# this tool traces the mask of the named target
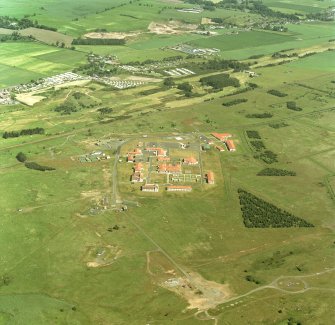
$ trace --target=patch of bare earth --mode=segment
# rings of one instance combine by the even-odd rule
[[[136,32],[129,33],[115,32],[91,32],[84,35],[85,38],[100,39],[124,39],[137,36],[140,33]]]
[[[189,33],[194,31],[197,29],[198,25],[194,24],[186,24],[176,21],[171,21],[168,23],[163,23],[151,22],[148,27],[149,32],[157,34],[163,34],[161,35],[168,34],[180,34]]]
[[[196,309],[199,311],[206,311],[224,302],[233,295],[228,284],[222,284],[204,279],[201,275],[195,272],[191,272],[183,273],[179,270],[159,251],[151,251],[147,253],[147,271],[148,273],[156,284],[180,296],[188,302],[188,309]]]

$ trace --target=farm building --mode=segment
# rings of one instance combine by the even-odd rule
[[[146,184],[142,186],[141,189],[144,192],[159,192],[159,188],[158,184]]]
[[[130,154],[128,154],[127,158],[127,162],[133,163],[135,160],[135,156],[134,156]]]
[[[166,190],[170,192],[174,191],[181,192],[188,192],[192,191],[192,187],[190,186],[182,186],[170,185],[172,186],[168,186],[167,185]]]
[[[225,141],[229,138],[233,136],[232,135],[228,133],[212,133],[212,137],[213,136],[217,139],[221,141]]]
[[[225,151],[225,149],[224,148],[220,146],[216,146],[216,149],[221,152]]]
[[[228,140],[225,142],[227,147],[229,151],[236,151],[236,148],[234,143],[233,140]]]
[[[206,175],[206,179],[208,184],[214,184],[215,182],[214,177],[214,173],[211,171],[209,171]]]
[[[165,157],[167,154],[167,150],[166,150],[162,148],[157,148],[153,147],[155,148],[148,148],[144,149],[148,152],[149,152],[158,157]]]
[[[158,173],[168,174],[172,173],[173,174],[180,174],[182,173],[182,169],[180,164],[176,165],[168,164],[163,163],[158,166]]]
[[[189,158],[184,158],[183,161],[184,164],[187,165],[196,165],[198,164],[198,160],[196,158],[192,157],[187,157]]]
[[[138,171],[135,171],[133,175],[131,177],[131,182],[135,183],[142,182],[143,182],[142,174]]]

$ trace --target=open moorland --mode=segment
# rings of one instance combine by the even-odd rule
[[[332,1],[262,1],[268,7],[285,15],[299,14],[300,23],[286,17],[262,16],[253,9],[214,7],[190,1],[147,0],[78,2],[39,0],[32,3],[0,0],[1,16],[32,19],[55,30],[26,26],[13,35],[7,27],[0,30],[0,97],[0,204],[1,208],[0,265],[0,324],[312,324],[333,324],[335,293],[334,224],[335,192],[335,78],[334,23],[312,16],[330,8]],[[273,27],[282,24],[288,31],[270,30],[261,26],[264,19]],[[23,34],[27,27],[39,29],[33,38]],[[92,37],[98,44],[73,44],[72,40],[84,43]],[[110,36],[115,44],[101,43]]]

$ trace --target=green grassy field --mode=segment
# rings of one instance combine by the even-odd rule
[[[85,61],[88,52],[117,55],[122,63],[175,56],[180,52],[160,48],[184,42],[201,47],[218,47],[223,58],[242,59],[256,54],[271,54],[259,59],[259,64],[279,63],[270,55],[280,50],[323,52],[288,63],[266,67],[250,67],[258,76],[250,79],[244,71],[232,74],[242,82],[256,83],[257,88],[233,95],[234,87],[209,93],[201,86],[199,74],[176,79],[176,83],[189,82],[195,95],[189,98],[175,87],[167,88],[161,82],[120,91],[95,83],[43,91],[44,100],[31,107],[20,104],[0,107],[0,132],[43,127],[46,134],[4,139],[0,136],[0,204],[1,208],[0,265],[0,324],[102,324],[175,324],[179,325],[208,324],[309,324],[332,324],[334,317],[334,228],[335,178],[334,51],[328,51],[333,37],[333,23],[305,23],[298,25],[288,25],[289,33],[255,31],[209,37],[194,35],[161,35],[143,34],[125,46],[77,46],[77,51],[62,49],[35,42],[6,42],[0,44],[0,88],[71,70]],[[150,1],[99,0],[95,2],[41,1],[0,1],[1,14],[19,16],[35,13],[40,23],[57,27],[63,32],[76,37],[97,27],[115,31],[146,30],[151,21],[166,22],[171,18],[199,24],[202,16],[245,20],[251,14],[227,10],[205,11],[202,15],[176,12],[175,6],[195,6],[166,0]],[[162,187],[159,193],[140,192],[140,184],[128,184],[133,164],[125,163],[125,154],[140,142],[189,142],[198,148],[201,135],[211,138],[212,131],[232,133],[237,152],[219,152],[215,147],[199,153],[203,172],[213,170],[216,185],[196,184],[191,193],[167,193]],[[239,187],[264,200],[313,224],[314,228],[248,228],[244,226],[237,191]],[[331,5],[331,1],[304,0],[299,2],[265,0],[269,6],[287,11],[313,12]],[[259,158],[245,131],[257,131],[266,148],[277,154],[277,161],[269,165]],[[82,100],[93,105],[64,116],[53,110],[77,92],[85,94]],[[43,172],[27,168],[15,158],[22,151],[30,161],[56,169]],[[79,157],[101,149],[112,159],[92,163],[79,161]],[[265,167],[294,171],[297,176],[256,176]],[[174,156],[184,157],[189,151],[170,149]],[[287,108],[287,101],[294,101],[301,111],[294,111]],[[122,200],[128,209],[122,212],[113,208]],[[272,89],[285,93],[285,98],[267,93]],[[228,107],[221,104],[237,99],[244,101]],[[125,6],[102,12],[104,8],[124,3]],[[98,108],[114,109],[104,116]],[[267,118],[255,118],[265,112],[271,115]],[[202,60],[187,59],[196,66]],[[198,70],[204,75],[219,72]],[[116,150],[122,144],[119,158]],[[172,285],[177,280],[185,285]]]
[[[221,104],[229,98],[219,98],[191,105],[190,99],[179,99],[179,107],[171,107],[168,101],[178,95],[176,89],[166,90],[144,97],[138,94],[149,86],[116,92],[107,91],[99,84],[47,93],[48,99],[30,108],[19,106],[3,108],[0,128],[6,131],[38,126],[46,128],[47,134],[0,140],[1,206],[5,206],[2,216],[1,257],[1,290],[0,319],[2,323],[67,324],[136,324],[140,323],[181,324],[212,323],[215,316],[217,323],[262,324],[267,323],[286,324],[289,317],[308,325],[320,321],[329,325],[333,317],[332,307],[334,283],[333,273],[317,274],[333,267],[333,219],[334,201],[329,191],[333,186],[334,165],[330,162],[333,156],[334,114],[331,94],[333,73],[324,66],[333,59],[333,52],[325,52],[288,64],[255,70],[260,76],[251,80],[260,86],[255,90],[233,96],[228,99],[247,98],[248,102],[226,108]],[[128,166],[125,175],[119,175],[119,189],[122,200],[139,202],[141,207],[131,207],[124,213],[110,211],[91,212],[105,196],[112,196],[112,173],[114,160],[83,164],[78,161],[78,156],[99,149],[95,144],[98,139],[122,139],[143,140],[142,134],[150,134],[157,139],[172,133],[194,137],[198,134],[208,135],[212,131],[232,133],[237,146],[236,153],[220,152],[214,149],[201,155],[205,169],[211,168],[216,176],[216,184],[212,189],[202,185],[189,194],[173,194],[145,195],[138,190],[126,192]],[[250,229],[243,226],[237,193],[240,187],[314,224],[316,228]],[[202,313],[195,317],[196,309],[185,309],[192,298],[162,287],[162,283],[173,276],[171,270],[182,276],[177,267],[202,277],[202,286],[210,285],[204,280],[214,281],[218,287],[228,284],[232,301],[209,309],[209,317]],[[111,116],[129,115],[129,119],[101,123],[95,107],[64,116],[52,111],[70,90],[84,92],[102,101],[100,106],[111,106],[114,110]],[[282,275],[291,276],[311,275],[303,280],[315,289],[294,294],[263,287]],[[278,154],[278,162],[270,165],[254,158],[254,152],[246,136],[245,130],[258,130],[266,147]],[[14,158],[20,150],[31,160],[57,169],[51,172],[39,172],[26,168]],[[296,177],[256,176],[266,166],[296,171]],[[90,267],[88,263],[100,261],[97,254],[100,250],[109,252],[105,257],[106,266]],[[248,113],[272,112],[273,117],[268,119],[247,118]],[[288,110],[285,103],[292,99],[304,110],[297,112]],[[283,99],[266,93],[268,89],[277,89],[289,95]],[[42,54],[36,48],[36,52],[51,61],[53,52]],[[260,284],[245,280],[247,275],[253,276]],[[171,263],[160,251],[165,252],[176,264]],[[256,288],[260,291],[238,298]],[[274,128],[269,124],[282,124],[286,127]],[[113,149],[102,149],[109,154],[113,155]],[[194,76],[191,83],[198,84]]]

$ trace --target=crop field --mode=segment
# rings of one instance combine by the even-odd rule
[[[264,3],[274,10],[283,11],[283,12],[292,13],[311,13],[318,12],[323,9],[326,9],[330,7],[335,4],[330,0],[316,2],[311,0],[302,0],[298,2],[297,1],[287,0],[265,0]]]
[[[1,71],[0,82],[1,87],[9,86],[27,82],[62,72],[72,70],[74,66],[83,62],[85,58],[85,54],[63,49],[59,49],[45,45],[31,42],[28,43],[24,42],[7,43],[1,44],[0,53],[1,62],[0,67]]]

